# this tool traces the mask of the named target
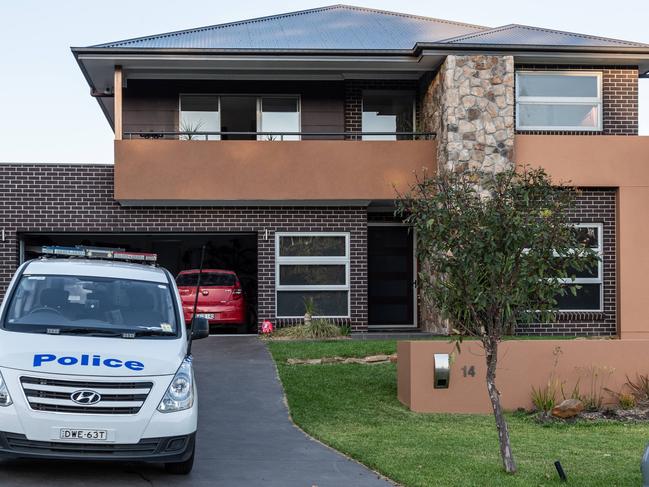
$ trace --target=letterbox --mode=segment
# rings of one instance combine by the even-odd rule
[[[434,389],[444,389],[449,387],[450,373],[450,365],[449,354],[434,354]]]

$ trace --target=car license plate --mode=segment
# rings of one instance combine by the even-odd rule
[[[81,429],[61,428],[59,432],[60,435],[59,438],[65,440],[92,441],[108,441],[108,430],[85,429]]]
[[[215,314],[213,313],[198,313],[197,316],[200,317],[208,319],[213,319],[215,318]]]

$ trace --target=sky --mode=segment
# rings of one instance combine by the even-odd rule
[[[86,46],[98,43],[329,5],[326,0],[276,1],[138,0],[113,0],[109,2],[93,2],[86,0],[0,0],[0,44],[3,48],[0,85],[0,162],[113,162],[113,134],[96,101],[89,96],[89,88],[70,51],[70,46]],[[613,3],[609,0],[492,0],[488,2],[481,0],[411,0],[407,2],[394,0],[348,0],[350,4],[491,26],[518,23],[649,43],[649,0],[629,0]],[[649,135],[649,80],[640,80],[640,132]]]

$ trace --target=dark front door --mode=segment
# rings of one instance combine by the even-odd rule
[[[370,327],[412,327],[416,326],[415,315],[414,292],[414,251],[412,231],[407,226],[391,225],[368,226],[368,318]]]

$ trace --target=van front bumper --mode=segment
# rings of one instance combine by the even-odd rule
[[[79,443],[29,440],[25,435],[7,432],[0,432],[0,455],[7,457],[53,459],[74,459],[98,461],[103,460],[141,461],[156,462],[178,462],[185,461],[191,456],[195,442],[195,433],[178,436],[154,438],[144,438],[135,444],[105,443]]]

